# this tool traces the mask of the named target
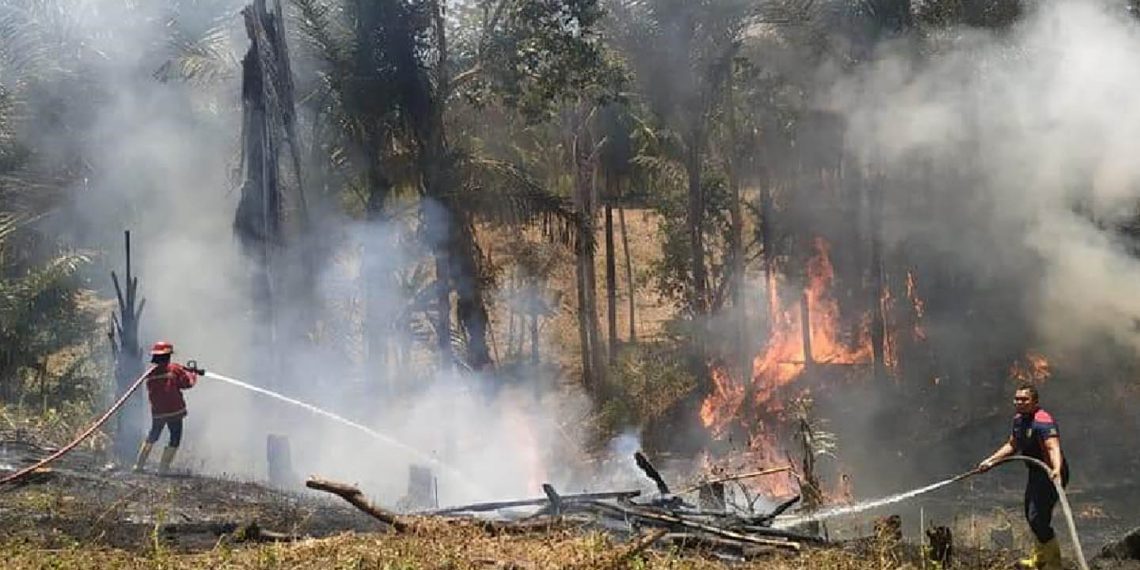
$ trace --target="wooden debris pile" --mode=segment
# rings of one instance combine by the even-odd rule
[[[622,491],[576,494],[561,494],[549,484],[543,484],[544,498],[473,504],[422,512],[417,515],[450,521],[456,524],[475,524],[490,534],[515,534],[563,529],[602,530],[630,540],[635,552],[657,544],[704,551],[723,558],[748,559],[781,551],[794,553],[811,544],[824,544],[822,537],[792,530],[772,528],[775,518],[798,502],[798,496],[784,502],[768,512],[758,513],[725,508],[723,500],[723,482],[788,470],[784,468],[734,476],[707,482],[687,488],[680,494],[674,494],[655,467],[640,452],[634,456],[638,466],[656,485],[657,493],[643,499],[641,491]],[[397,532],[415,532],[417,517],[396,515],[370,503],[356,487],[312,477],[306,484],[308,488],[334,493]],[[718,484],[720,489],[720,508],[699,507],[686,502],[682,496],[695,491],[706,497],[715,493]],[[525,507],[534,507],[523,514],[518,514]]]

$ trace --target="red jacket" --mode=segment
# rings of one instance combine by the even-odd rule
[[[164,367],[160,366],[155,368],[147,377],[146,383],[151,410],[152,419],[164,419],[184,417],[187,413],[186,406],[181,391],[193,387],[197,379],[197,375],[187,370],[177,363],[170,363]]]

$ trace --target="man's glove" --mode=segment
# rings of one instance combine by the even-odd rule
[[[195,360],[191,360],[186,362],[186,363],[183,367],[187,370],[196,374],[200,376],[206,374],[206,370],[204,368],[200,368]]]

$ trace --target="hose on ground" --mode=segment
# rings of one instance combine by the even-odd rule
[[[1071,541],[1081,570],[1089,570],[1077,532],[1071,508],[1061,481],[1050,478],[1055,487],[1070,534]],[[1051,470],[1046,463],[1038,459],[1022,455],[1014,455],[995,461],[993,466],[1015,461],[1020,461],[1034,467],[1042,469],[1048,474]],[[962,479],[980,473],[977,469],[959,476],[957,479]]]
[[[122,407],[129,398],[142,384],[150,373],[154,370],[154,366],[150,366],[107,411],[73,441],[37,463],[0,479],[0,485],[15,483],[37,470],[58,459],[72,450],[83,441],[89,437]]]

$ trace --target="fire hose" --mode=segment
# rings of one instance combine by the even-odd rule
[[[1072,544],[1081,570],[1089,570],[1078,536],[1071,508],[1061,481],[1050,478],[1056,490],[1069,531]],[[1043,470],[1047,473],[1051,472],[1049,466],[1044,462],[1038,459],[1022,455],[1014,455],[996,461],[992,464],[991,468],[1000,464],[1013,461],[1022,461],[1029,465]],[[980,473],[978,468],[954,478],[956,482]]]
[[[17,482],[30,474],[65,455],[90,436],[98,429],[124,405],[129,398],[143,383],[155,367],[151,365],[107,411],[73,441],[37,463],[0,479],[0,485]]]

